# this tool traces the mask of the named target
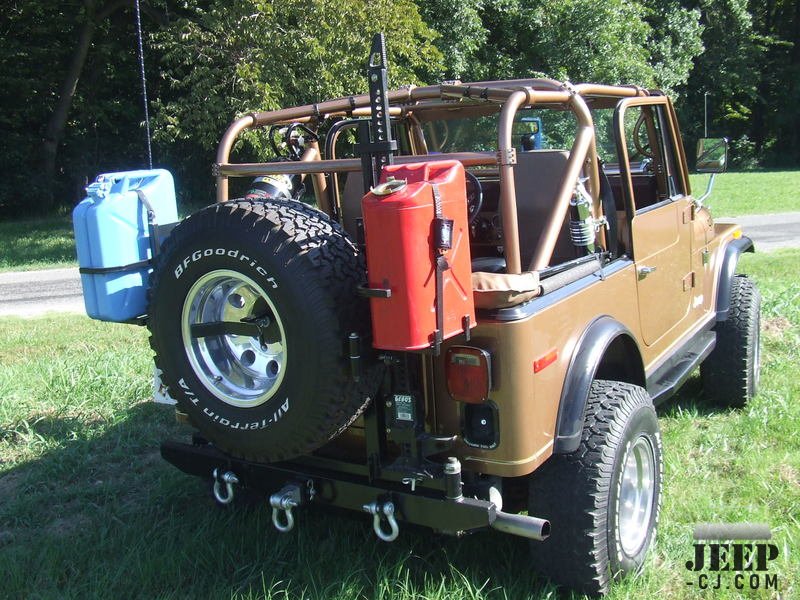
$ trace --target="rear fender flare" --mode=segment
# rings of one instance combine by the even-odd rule
[[[632,383],[644,386],[644,370],[639,347],[633,335],[627,327],[610,316],[602,316],[593,321],[584,331],[573,352],[562,389],[554,437],[554,454],[565,454],[573,452],[578,448],[582,435],[585,410],[591,384],[596,377],[609,349],[616,340],[625,350],[627,377],[621,378]]]
[[[717,314],[716,319],[718,322],[727,320],[730,307],[731,289],[732,280],[735,275],[740,256],[744,252],[755,252],[754,245],[751,239],[745,235],[737,239],[734,239],[725,247],[724,254],[718,274],[716,302],[716,308]]]

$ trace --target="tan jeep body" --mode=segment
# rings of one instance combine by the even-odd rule
[[[504,256],[511,273],[550,266],[553,250],[571,246],[566,226],[568,205],[578,175],[587,175],[597,217],[604,213],[600,199],[592,109],[600,107],[624,112],[649,107],[661,107],[667,140],[674,153],[670,164],[657,165],[655,171],[669,168],[680,193],[649,198],[647,207],[636,207],[634,190],[645,176],[631,173],[626,147],[617,165],[616,207],[621,256],[570,285],[516,307],[480,311],[470,344],[491,352],[494,383],[490,399],[497,406],[499,439],[495,448],[472,447],[462,440],[463,406],[448,397],[441,359],[422,354],[427,429],[434,434],[460,436],[455,454],[468,471],[515,478],[531,473],[555,451],[560,406],[587,391],[568,388],[570,369],[578,351],[588,343],[587,333],[600,318],[619,326],[596,341],[603,346],[591,373],[650,387],[653,395],[667,397],[672,390],[658,388],[658,378],[669,372],[669,360],[710,329],[716,320],[719,279],[727,246],[742,235],[735,225],[715,225],[708,211],[692,198],[684,152],[672,103],[663,93],[636,88],[583,84],[574,86],[549,80],[516,80],[410,88],[389,92],[391,113],[406,137],[410,153],[396,157],[396,162],[457,159],[499,190],[497,215],[503,220]],[[348,186],[329,185],[322,174],[354,177],[362,169],[359,159],[322,158],[317,143],[308,147],[300,163],[235,164],[229,161],[234,139],[245,129],[299,121],[313,124],[324,119],[369,116],[369,97],[364,95],[243,117],[232,124],[221,142],[215,167],[219,202],[228,200],[228,178],[290,172],[310,175],[318,207],[333,217],[337,214],[354,237],[362,190],[347,197]],[[563,149],[562,177],[546,172],[547,183],[536,183],[535,159],[552,162],[551,151],[516,152],[510,137],[516,112],[536,107],[574,111],[579,131],[572,148]],[[500,114],[498,151],[469,151],[428,154],[424,124],[456,115],[463,118]],[[327,455],[351,454],[363,437],[358,421],[346,434],[320,453]],[[554,351],[558,356],[551,365],[534,374],[534,362]],[[525,181],[546,187],[549,196],[537,192],[532,199],[521,185]],[[445,342],[444,348],[466,342],[457,338]],[[641,269],[654,268],[654,273],[644,275]],[[478,241],[477,254],[487,245]],[[517,217],[528,212],[526,223]]]

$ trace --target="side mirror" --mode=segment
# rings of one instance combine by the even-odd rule
[[[728,140],[725,138],[701,138],[697,144],[696,172],[701,173],[723,173],[726,169],[728,160]]]

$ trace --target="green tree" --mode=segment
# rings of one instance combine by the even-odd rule
[[[161,56],[160,70],[167,87],[156,101],[158,138],[162,141],[191,140],[207,149],[215,147],[224,128],[235,116],[243,113],[317,101],[332,97],[366,91],[365,64],[372,35],[386,25],[392,85],[418,83],[431,67],[435,71],[441,63],[441,54],[429,43],[435,34],[424,24],[411,1],[277,0],[270,2],[243,0],[233,3],[217,0],[205,7],[195,6],[153,36],[154,47]]]
[[[575,81],[593,81],[605,83],[633,83],[645,86],[655,85],[670,90],[687,79],[694,56],[701,51],[698,12],[679,6],[675,0],[648,0],[644,2],[632,2],[625,0],[610,0],[600,3],[589,0],[501,0],[485,3],[481,12],[484,29],[489,32],[486,42],[480,46],[475,75],[481,77],[522,77],[542,75]]]
[[[438,79],[465,79],[477,72],[478,51],[485,45],[488,33],[481,17],[486,0],[415,0],[421,15],[426,23],[439,34],[435,41],[444,58],[444,72],[439,74]]]
[[[232,2],[214,0],[203,6],[195,6],[185,11],[167,27],[153,35],[154,47],[162,57],[160,67],[166,88],[154,103],[156,139],[161,145],[179,151],[185,174],[202,172],[206,184],[191,191],[199,199],[209,200],[211,179],[208,168],[221,135],[235,116],[248,112],[305,103],[366,91],[365,64],[372,35],[382,29],[387,35],[391,85],[417,83],[442,69],[442,55],[432,44],[435,33],[425,25],[411,0],[275,0],[270,2],[247,0]],[[261,137],[253,134],[244,137],[246,157],[265,159],[270,155]]]
[[[702,35],[703,27],[700,21],[700,10],[696,8],[683,8],[677,0],[644,0],[645,19],[651,28],[647,42],[650,53],[648,62],[652,65],[654,78],[657,86],[669,92],[677,92],[688,80],[696,57],[703,53]]]
[[[747,0],[700,0],[697,4],[704,25],[703,38],[704,52],[696,57],[691,75],[683,92],[686,97],[679,108],[687,145],[691,150],[695,141],[704,134],[705,104],[707,99],[709,110],[709,135],[716,136],[725,135],[733,139],[733,160],[740,165],[753,164],[756,160],[749,141],[750,123],[752,108],[757,92],[759,63],[762,50],[753,28],[752,17],[747,8]]]
[[[115,170],[142,166],[144,136],[140,126],[142,112],[131,2],[90,0],[66,2],[44,0],[36,2],[16,2],[6,11],[0,12],[0,28],[3,32],[0,48],[0,127],[4,140],[0,148],[0,214],[48,212],[54,206],[71,203],[82,194],[86,179],[103,170]]]
[[[800,164],[800,113],[797,109],[797,103],[800,99],[800,3],[795,0],[766,0],[762,2],[753,2],[749,5],[758,42],[763,51],[758,71],[757,93],[753,105],[751,128],[754,152],[768,164],[779,166],[795,166]]]

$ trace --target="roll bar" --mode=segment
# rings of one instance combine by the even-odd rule
[[[578,178],[583,171],[587,177],[587,187],[593,199],[595,215],[601,212],[598,163],[592,117],[585,98],[627,98],[652,95],[649,91],[633,86],[610,86],[591,84],[574,85],[547,79],[520,79],[514,80],[467,83],[455,82],[433,86],[417,87],[411,86],[388,93],[391,115],[413,115],[414,111],[453,107],[455,101],[490,102],[501,105],[498,132],[498,152],[465,152],[436,154],[436,160],[459,160],[466,166],[495,165],[499,167],[500,195],[500,208],[505,240],[504,246],[508,273],[522,273],[514,177],[516,154],[512,139],[512,127],[516,113],[520,108],[539,105],[562,105],[572,110],[578,122],[578,131],[569,155],[566,169],[545,228],[528,269],[539,270],[548,266]],[[286,162],[233,164],[229,162],[233,145],[243,131],[254,128],[292,122],[320,122],[326,118],[340,116],[366,116],[370,114],[370,95],[362,94],[297,107],[248,114],[233,122],[222,137],[213,170],[217,183],[217,202],[228,200],[228,177],[250,177],[269,174],[311,174],[320,208],[331,216],[332,203],[324,174],[361,171],[360,159],[331,159],[322,157],[317,143],[309,144],[299,162]],[[401,164],[430,160],[430,155],[396,156],[395,162]],[[600,230],[602,244],[605,232]]]

